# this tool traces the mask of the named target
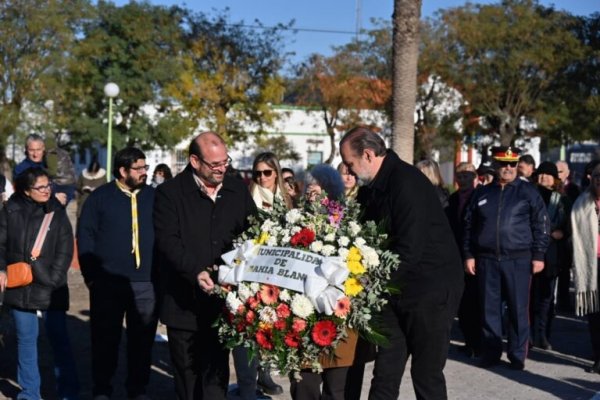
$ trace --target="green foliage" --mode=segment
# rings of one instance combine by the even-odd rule
[[[80,23],[89,11],[89,2],[85,0],[60,1],[56,0],[5,0],[0,3],[0,56],[2,60],[0,64],[0,145],[5,145],[8,136],[14,134],[19,135],[34,130],[44,130],[49,111],[47,100],[52,99],[51,94],[60,93],[60,88],[55,85],[52,76],[64,68],[65,56],[69,51],[75,37],[79,32]]]
[[[285,59],[281,50],[282,40],[279,30],[288,26],[282,25],[257,31],[248,31],[241,23],[232,23],[226,12],[211,19],[203,13],[195,14],[187,13],[185,19],[184,49],[179,58],[183,67],[177,80],[168,86],[168,93],[186,110],[188,119],[192,122],[202,120],[203,126],[220,134],[228,144],[246,139],[250,133],[261,134],[274,122],[276,115],[271,108],[271,103],[280,103],[283,93],[283,81],[278,74]]]
[[[437,20],[431,21],[433,40],[430,47],[425,50],[432,69],[443,78],[446,83],[458,89],[469,103],[475,113],[483,118],[490,133],[500,138],[501,142],[506,145],[512,143],[516,134],[523,133],[521,122],[536,117],[545,107],[545,94],[565,69],[582,56],[583,49],[579,40],[568,28],[569,19],[566,14],[542,7],[534,0],[505,0],[500,3],[488,5],[468,5],[442,11]]]
[[[84,24],[83,34],[77,42],[70,58],[66,80],[68,91],[64,106],[65,113],[72,117],[64,124],[76,141],[85,146],[95,142],[106,143],[107,100],[103,92],[104,84],[114,81],[120,88],[120,93],[114,102],[113,142],[115,149],[127,145],[135,145],[145,148],[157,146],[172,146],[191,133],[193,127],[181,121],[182,110],[174,107],[165,94],[164,87],[173,81],[181,67],[176,56],[180,52],[182,11],[177,8],[165,8],[143,3],[131,2],[120,8],[109,2],[99,1],[96,10],[97,14]]]
[[[293,146],[283,135],[273,136],[260,135],[255,138],[255,143],[256,147],[255,156],[262,152],[269,151],[274,153],[280,161],[284,160],[299,161],[301,158],[300,154],[295,150]]]

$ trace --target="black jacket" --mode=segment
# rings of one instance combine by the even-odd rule
[[[517,178],[513,181],[502,186],[495,181],[486,186],[478,187],[472,198],[465,215],[464,248],[464,258],[475,258],[476,255],[501,259],[529,258],[542,262],[549,242],[549,223],[545,204],[534,185]]]
[[[5,304],[24,310],[68,309],[67,272],[73,257],[73,240],[72,227],[64,209],[53,196],[45,205],[39,204],[24,196],[15,193],[9,200],[0,214],[0,270],[5,270],[8,264],[23,261],[28,262],[32,267],[33,283],[24,287],[7,289],[4,300]],[[51,211],[55,212],[39,257],[34,261],[30,261],[30,253],[32,249],[45,214]]]
[[[161,308],[160,313],[161,322],[171,327],[194,331],[201,327],[205,329],[213,323],[221,311],[223,304],[216,296],[209,296],[201,291],[197,282],[197,275],[208,268],[221,263],[221,255],[232,248],[232,241],[248,227],[247,217],[256,212],[256,207],[247,187],[241,180],[231,176],[226,176],[215,203],[202,192],[194,179],[190,165],[183,172],[157,187],[154,208],[155,243],[160,271]],[[213,273],[213,280],[217,280],[217,274]]]
[[[421,298],[442,290],[462,291],[463,279],[463,271],[458,248],[434,187],[426,177],[416,168],[402,161],[393,151],[389,150],[379,171],[373,181],[368,185],[360,188],[357,199],[364,209],[363,221],[372,220],[382,224],[390,240],[389,249],[398,254],[401,262],[398,268],[392,275],[392,281],[400,285],[402,291],[400,296],[406,306]]]

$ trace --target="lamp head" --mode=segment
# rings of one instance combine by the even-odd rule
[[[104,93],[107,97],[112,98],[117,97],[119,93],[119,87],[117,84],[110,82],[105,85],[104,89]]]

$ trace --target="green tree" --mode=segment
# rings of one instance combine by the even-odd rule
[[[191,133],[193,128],[183,117],[184,110],[174,104],[163,89],[177,78],[181,69],[177,57],[181,50],[182,32],[180,25],[184,11],[178,8],[167,8],[133,1],[122,7],[117,7],[112,2],[99,1],[96,8],[96,15],[85,22],[83,31],[74,48],[66,76],[57,78],[64,80],[68,90],[56,107],[66,118],[64,127],[70,131],[73,140],[85,147],[97,142],[106,144],[106,121],[108,108],[103,89],[107,82],[116,82],[121,91],[115,102],[115,117],[113,125],[113,144],[116,149],[128,145],[136,145],[146,149],[158,146],[172,146]]]
[[[430,57],[438,61],[434,68],[447,84],[459,90],[467,101],[475,114],[481,116],[490,133],[498,137],[503,145],[511,145],[516,135],[524,133],[526,121],[535,127],[535,118],[540,118],[540,112],[545,109],[544,95],[567,67],[582,56],[582,47],[580,41],[568,28],[569,18],[563,13],[558,13],[540,6],[536,0],[505,0],[500,3],[489,5],[468,5],[441,11],[437,20],[432,21],[435,38],[432,44]]]
[[[2,95],[0,99],[0,146],[4,147],[8,136],[44,127],[43,123],[49,117],[52,110],[50,101],[57,89],[53,83],[53,75],[65,69],[65,63],[75,36],[80,33],[80,24],[89,11],[90,6],[87,0],[60,1],[56,0],[5,0],[0,3],[0,56],[0,91]]]
[[[180,57],[183,68],[176,81],[171,83],[168,88],[169,95],[186,111],[186,119],[197,126],[199,120],[203,126],[220,134],[229,144],[246,140],[249,136],[263,134],[274,121],[277,115],[272,108],[272,104],[281,102],[284,90],[283,81],[279,74],[286,56],[282,51],[283,39],[279,32],[284,25],[272,28],[248,30],[242,22],[232,24],[226,11],[212,18],[200,13],[187,13],[184,24],[186,31],[184,38],[185,47]]]

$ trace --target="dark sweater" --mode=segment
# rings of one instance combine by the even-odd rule
[[[83,207],[77,231],[79,257],[82,273],[87,283],[99,278],[125,278],[130,281],[141,282],[150,281],[153,262],[153,252],[154,232],[152,216],[154,197],[154,188],[145,185],[137,195],[137,200],[141,265],[136,270],[135,255],[132,251],[132,230],[131,199],[117,187],[116,183],[113,181],[98,187],[88,198]]]

